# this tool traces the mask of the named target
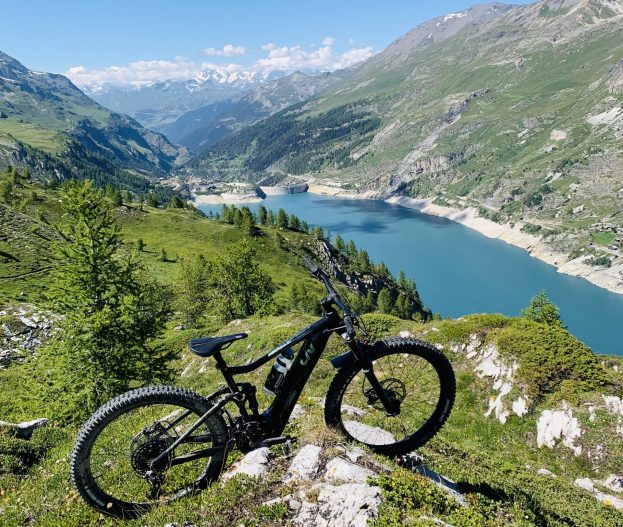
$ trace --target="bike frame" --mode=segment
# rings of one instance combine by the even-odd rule
[[[303,343],[286,375],[278,393],[270,406],[259,415],[263,439],[277,438],[281,435],[290,417],[292,411],[320,357],[324,351],[332,333],[345,329],[342,319],[332,306],[329,297],[321,302],[325,313],[321,318],[261,357],[246,365],[229,366],[222,357],[220,349],[213,354],[218,369],[225,379],[227,386],[211,394],[208,399],[222,398],[203,415],[181,436],[177,439],[151,463],[157,463],[188,438],[191,442],[198,442],[202,436],[192,438],[192,434],[213,414],[220,411],[232,400],[237,406],[243,423],[254,423],[254,418],[248,414],[245,405],[247,400],[242,383],[237,383],[233,376],[249,373],[258,369],[287,348]],[[176,465],[203,457],[207,457],[223,451],[226,447],[211,447],[174,458],[170,464]],[[353,339],[345,339],[355,356],[360,357],[359,343]],[[191,412],[186,412],[166,428],[170,428],[185,417]]]
[[[320,357],[325,350],[328,340],[332,333],[342,328],[341,320],[335,311],[330,311],[318,320],[252,363],[242,366],[227,366],[223,360],[217,357],[217,368],[219,368],[232,392],[239,392],[240,388],[234,379],[234,375],[249,373],[261,367],[286,349],[303,343],[295,357],[290,368],[287,372],[282,384],[272,403],[260,416],[260,421],[266,437],[276,437],[282,433],[290,417],[292,411]],[[248,420],[248,416],[241,412],[244,421]]]
[[[222,374],[228,386],[209,395],[208,400],[219,400],[191,426],[189,430],[179,437],[163,452],[153,460],[151,464],[156,464],[187,439],[192,442],[201,442],[203,436],[191,437],[194,432],[212,415],[224,409],[226,405],[233,401],[238,408],[242,423],[250,425],[258,425],[253,432],[260,432],[261,438],[260,443],[266,445],[284,442],[288,438],[280,437],[290,417],[292,411],[314,368],[325,349],[331,334],[341,331],[340,335],[349,347],[350,358],[361,362],[364,373],[389,415],[396,415],[399,411],[399,405],[389,399],[373,371],[372,363],[367,352],[367,345],[356,340],[350,314],[331,285],[325,274],[319,274],[330,294],[320,302],[324,312],[323,317],[248,365],[228,366],[221,354],[223,349],[216,350],[213,354],[217,368]],[[248,384],[235,382],[234,376],[249,373],[256,370],[271,360],[284,350],[303,343],[286,375],[278,393],[272,403],[266,410],[259,414],[255,394],[255,388]],[[227,447],[211,447],[175,458],[171,461],[172,465],[181,463],[222,452]],[[335,303],[345,314],[341,317],[333,307]],[[169,428],[191,412],[187,412],[170,424]],[[246,390],[249,386],[253,391],[250,399]],[[253,414],[250,416],[246,408],[247,401]],[[252,449],[257,447],[258,443],[254,442]]]

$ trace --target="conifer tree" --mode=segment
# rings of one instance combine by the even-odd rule
[[[210,280],[210,264],[203,255],[199,255],[191,262],[182,262],[179,279],[179,295],[178,308],[180,312],[183,323],[189,327],[197,327],[208,308]]]
[[[128,389],[131,384],[143,384],[170,379],[168,361],[173,357],[170,352],[158,349],[152,342],[163,331],[168,311],[166,288],[146,278],[139,258],[124,250],[119,228],[113,216],[112,205],[90,181],[79,182],[69,181],[62,190],[62,206],[65,218],[61,227],[56,227],[62,241],[57,242],[55,252],[55,266],[48,296],[53,310],[64,315],[59,334],[44,351],[58,367],[52,396],[63,401],[63,410],[75,418],[82,418],[111,397]]]
[[[160,205],[157,198],[153,192],[150,192],[147,197],[146,203],[148,207],[156,208]]]
[[[340,253],[344,252],[345,248],[345,243],[343,239],[340,235],[341,234],[336,234],[334,245],[337,251],[341,252]]]
[[[281,229],[287,229],[288,227],[289,218],[287,213],[286,212],[283,208],[280,208],[277,213],[276,222],[277,227]]]
[[[382,288],[379,293],[377,302],[378,310],[382,313],[388,314],[392,312],[393,304],[391,294],[387,288]]]
[[[216,260],[211,267],[210,280],[210,307],[224,321],[228,321],[238,318],[245,318],[257,313],[267,313],[270,309],[275,289],[274,283],[269,275],[262,271],[256,260],[256,252],[244,237],[240,242],[230,247],[225,254]]]
[[[522,310],[522,317],[533,321],[545,324],[557,326],[563,326],[558,307],[550,300],[543,290],[539,294],[533,297],[528,307]]]
[[[268,222],[268,212],[266,208],[263,204],[260,204],[259,208],[258,209],[258,216],[259,224],[262,225],[266,225]]]

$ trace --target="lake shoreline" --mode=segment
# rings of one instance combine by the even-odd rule
[[[360,194],[344,191],[333,186],[317,184],[309,184],[308,192],[321,195],[325,195],[351,199],[381,199],[387,203],[413,209],[424,214],[437,217],[445,218],[474,230],[487,237],[500,240],[525,250],[529,255],[555,267],[558,272],[585,279],[592,284],[617,294],[623,294],[623,265],[619,265],[608,268],[593,267],[584,262],[590,257],[584,256],[571,260],[565,254],[554,251],[538,237],[522,232],[518,226],[511,227],[507,224],[500,224],[479,216],[477,210],[472,207],[460,209],[433,204],[433,198],[416,199],[403,196],[395,196],[384,199],[377,196],[370,192]]]
[[[508,224],[500,224],[479,216],[477,210],[472,207],[461,209],[433,204],[433,198],[416,199],[403,196],[395,196],[388,198],[382,198],[375,192],[371,191],[360,193],[346,191],[338,187],[310,182],[307,189],[309,193],[346,199],[380,200],[390,204],[412,209],[427,215],[444,218],[474,230],[487,237],[500,240],[525,250],[529,255],[555,267],[561,273],[585,279],[594,285],[617,294],[623,294],[623,265],[617,265],[610,268],[593,267],[586,263],[588,256],[584,256],[571,260],[565,254],[554,251],[538,237],[521,231],[520,227],[516,225],[512,227]],[[222,195],[206,195],[194,196],[194,201],[197,205],[225,203],[232,204],[264,201],[260,196],[240,195],[231,194],[226,196]]]
[[[431,199],[417,199],[405,197],[393,197],[385,200],[388,203],[410,208],[429,215],[446,218],[477,231],[487,237],[500,240],[525,250],[529,255],[555,267],[558,272],[585,279],[597,286],[618,294],[623,294],[623,266],[619,265],[608,268],[593,267],[586,263],[588,256],[584,256],[571,260],[565,254],[554,251],[544,242],[536,236],[522,232],[518,226],[511,227],[507,224],[500,224],[478,216],[476,208],[457,209],[433,204]]]

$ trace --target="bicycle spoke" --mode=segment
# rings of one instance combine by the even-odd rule
[[[441,393],[439,376],[431,364],[417,354],[399,353],[378,357],[373,362],[373,371],[386,395],[399,401],[401,410],[397,416],[389,416],[378,399],[378,395],[371,386],[364,373],[360,370],[355,373],[342,395],[341,410],[344,426],[353,438],[363,443],[375,445],[390,444],[410,437],[425,424],[434,411]],[[361,412],[353,411],[361,408]]]

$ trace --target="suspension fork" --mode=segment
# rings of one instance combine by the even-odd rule
[[[361,342],[353,338],[346,341],[358,361],[362,365],[362,370],[368,381],[381,402],[385,410],[389,416],[399,415],[400,410],[400,406],[397,400],[389,398],[375,374],[373,368],[373,364],[368,349],[367,343]]]

